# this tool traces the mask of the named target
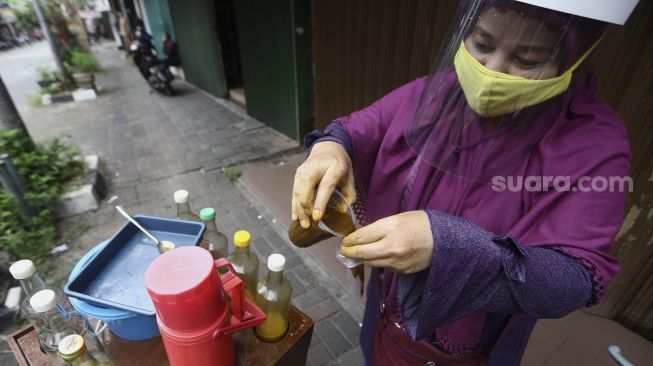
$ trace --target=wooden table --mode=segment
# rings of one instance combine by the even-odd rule
[[[237,366],[257,365],[296,366],[305,364],[315,322],[295,307],[291,306],[289,317],[289,330],[282,340],[274,343],[261,342],[255,335],[253,330],[246,330],[233,335],[237,358]],[[160,366],[169,364],[162,341],[160,337],[145,341],[126,341],[105,330],[102,334],[102,342],[118,366]],[[30,325],[9,335],[7,340],[20,366],[50,366],[51,362],[47,355],[40,350],[35,329]]]

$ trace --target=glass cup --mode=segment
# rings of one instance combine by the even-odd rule
[[[288,236],[292,243],[299,247],[306,248],[333,236],[343,238],[358,228],[355,221],[355,216],[352,209],[346,202],[343,195],[339,190],[335,190],[327,203],[325,211],[321,220],[318,223],[310,219],[310,227],[305,229],[300,225],[298,221],[293,221],[288,230]]]
[[[327,203],[325,213],[320,221],[316,222],[311,219],[309,228],[305,229],[300,225],[298,221],[293,221],[288,230],[288,234],[290,239],[296,246],[304,248],[326,239],[333,237],[339,238],[336,250],[336,259],[348,269],[347,283],[348,291],[353,294],[358,298],[363,295],[364,287],[364,270],[361,262],[347,257],[341,254],[342,239],[359,228],[353,209],[346,201],[343,195],[339,190],[335,190]]]
[[[349,258],[341,254],[342,242],[345,237],[359,228],[354,211],[350,205],[348,205],[342,194],[339,190],[335,190],[327,204],[327,209],[322,219],[318,224],[320,228],[338,238],[338,244],[336,248],[336,259],[348,269],[347,280],[347,288],[349,293],[354,296],[350,299],[357,303],[363,294],[364,288],[364,274],[363,263],[357,260]],[[326,215],[330,213],[333,215]]]
[[[336,250],[336,257],[341,264],[350,269],[360,266],[361,262],[341,255],[342,239],[354,231],[359,227],[356,221],[355,215],[352,208],[346,201],[343,195],[339,190],[335,190],[327,203],[325,213],[322,218],[318,223],[318,227],[334,236],[339,238],[338,244]]]

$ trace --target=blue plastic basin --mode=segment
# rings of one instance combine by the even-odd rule
[[[107,324],[110,331],[115,335],[121,338],[134,341],[151,339],[160,335],[155,316],[146,316],[123,310],[90,304],[76,298],[70,297],[69,299],[74,308],[83,315],[101,320]],[[88,263],[92,259],[106,246],[109,241],[108,240],[97,245],[84,255],[78,262],[73,269],[69,277],[69,281],[75,278],[79,273]]]
[[[153,242],[148,238],[132,223],[126,222],[108,241],[75,277],[65,286],[64,291],[67,295],[97,306],[108,308],[114,308],[142,315],[151,316],[155,315],[154,305],[145,287],[144,275],[150,263],[160,255]],[[137,215],[133,217],[160,240],[167,240],[173,242],[177,247],[197,245],[200,241],[205,228],[203,223]]]

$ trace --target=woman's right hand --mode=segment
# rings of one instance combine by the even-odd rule
[[[314,145],[308,158],[297,168],[294,180],[292,199],[292,221],[299,220],[301,226],[306,229],[310,227],[310,220],[319,221],[325,212],[327,202],[336,188],[340,189],[348,204],[353,204],[356,198],[352,165],[351,160],[343,146],[338,143],[330,141],[323,141]]]

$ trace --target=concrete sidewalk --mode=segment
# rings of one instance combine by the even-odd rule
[[[71,244],[72,250],[60,256],[59,274],[65,276],[80,257],[90,248],[108,238],[125,222],[112,206],[120,203],[134,214],[172,217],[176,214],[171,194],[182,187],[191,193],[191,207],[196,211],[204,207],[216,207],[218,227],[230,237],[238,228],[252,231],[253,247],[260,259],[260,274],[266,273],[264,262],[269,254],[276,252],[287,256],[286,275],[294,286],[293,303],[317,320],[308,365],[361,365],[362,357],[358,344],[359,324],[333,296],[339,294],[333,279],[317,275],[312,261],[309,266],[288,240],[277,233],[272,219],[250,202],[220,168],[273,157],[298,150],[298,144],[248,116],[241,109],[229,102],[211,96],[183,81],[172,83],[178,95],[171,97],[149,92],[149,88],[136,69],[123,58],[111,42],[93,49],[106,70],[97,76],[96,83],[103,89],[96,101],[62,104],[34,109],[20,102],[19,109],[32,136],[38,140],[56,137],[68,137],[86,153],[98,153],[105,164],[104,170],[109,186],[109,197],[116,196],[115,202],[102,204],[99,210],[63,220],[59,228],[65,233],[74,234]],[[26,78],[11,78],[5,81],[10,90],[28,90]],[[6,57],[0,54],[0,70],[6,67],[19,68],[20,57]],[[13,357],[0,357],[0,363],[11,366]]]

